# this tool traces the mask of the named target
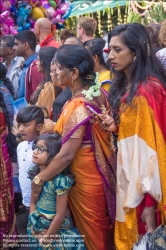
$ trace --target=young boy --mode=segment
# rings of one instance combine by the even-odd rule
[[[34,139],[38,136],[40,132],[43,127],[44,121],[44,113],[41,107],[38,107],[34,105],[30,106],[28,106],[22,109],[18,112],[16,120],[18,124],[18,128],[20,133],[21,134],[24,141],[19,144],[17,148],[17,153],[19,169],[19,179],[21,190],[22,190],[23,204],[28,208],[30,207],[31,187],[31,182],[29,178],[27,173],[29,169],[30,168],[34,166],[34,164],[32,161],[32,146]]]

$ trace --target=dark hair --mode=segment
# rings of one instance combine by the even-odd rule
[[[66,39],[70,37],[76,37],[76,34],[74,33],[75,32],[69,29],[63,29],[65,30],[61,31],[60,35],[60,39],[64,41],[64,43]]]
[[[159,33],[159,37],[161,41],[161,42],[164,46],[165,48],[166,44],[166,19],[164,19],[161,24],[160,32]]]
[[[5,41],[7,46],[12,48],[13,46],[14,48],[14,41],[15,39],[13,35],[8,35],[10,34],[6,35],[3,35],[1,38],[1,42],[2,40]]]
[[[34,51],[35,51],[36,47],[36,37],[34,33],[32,31],[28,30],[23,30],[25,31],[21,31],[14,35],[15,39],[16,39],[22,43],[22,44],[26,42],[29,44],[31,50]]]
[[[82,80],[82,82],[84,86],[89,85],[95,85],[95,78],[96,74],[94,71],[94,61],[92,56],[89,51],[82,46],[73,44],[75,45],[66,44],[59,47],[55,56],[58,63],[63,67],[65,67],[70,70],[74,68],[77,68],[79,71],[79,75]],[[88,80],[87,77],[88,75],[92,75],[93,80]]]
[[[6,142],[8,147],[9,156],[10,156],[12,161],[15,162],[17,161],[17,157],[16,150],[17,146],[16,137],[12,134],[11,130],[11,126],[10,122],[9,113],[4,100],[3,94],[0,91],[0,106],[2,109],[5,116],[6,123],[8,128],[8,133],[6,138]]]
[[[157,47],[161,47],[162,49],[162,44],[159,37],[159,34],[161,26],[160,24],[152,23],[151,23],[147,26],[146,27],[146,28],[149,34],[150,38],[150,39],[152,43],[153,48]]]
[[[7,87],[10,92],[10,93],[12,96],[13,98],[14,96],[14,89],[12,84],[11,83],[11,82],[7,76],[6,78],[7,71],[6,67],[3,65],[4,64],[0,62],[0,80],[2,80],[3,84]]]
[[[33,120],[35,120],[37,125],[41,123],[44,123],[44,114],[43,109],[44,108],[40,107],[34,105],[30,105],[32,106],[28,106],[20,110],[17,115],[16,119],[17,123],[25,123],[29,122]]]
[[[30,104],[36,104],[37,101],[41,91],[43,89],[46,82],[51,81],[51,77],[50,75],[51,69],[51,65],[50,65],[53,58],[57,50],[55,47],[49,46],[47,47],[42,48],[39,50],[39,54],[38,54],[40,62],[41,62],[42,67],[44,71],[44,79],[37,89],[31,97],[30,102]]]
[[[103,56],[103,51],[106,41],[104,39],[100,38],[94,38],[94,39],[87,41],[85,46],[86,46],[93,56],[96,55],[98,56],[100,65],[102,65],[106,67],[107,67]]]
[[[55,156],[56,155],[58,154],[61,148],[61,136],[56,132],[57,133],[53,133],[41,135],[36,138],[33,143],[36,144],[37,144],[38,141],[43,140],[45,143],[47,149],[49,153],[49,154],[48,158],[46,162],[46,166],[48,165]],[[40,169],[38,165],[36,165],[36,166],[31,169],[30,169],[28,173],[30,178],[34,178],[40,171]],[[62,173],[70,174],[69,170],[67,168],[65,172],[65,169]]]
[[[72,39],[75,40],[75,44],[82,46],[83,46],[83,44],[80,39],[77,39],[79,38],[72,36],[74,37],[69,37],[65,40],[65,45],[66,44],[69,44],[67,43],[66,42],[67,41]]]
[[[161,63],[154,53],[148,32],[144,26],[138,23],[132,23],[130,24],[126,24],[117,26],[111,31],[109,35],[109,39],[115,36],[120,36],[122,43],[126,45],[130,50],[135,53],[136,59],[131,65],[128,77],[127,78],[123,71],[116,71],[113,69],[115,76],[113,83],[111,87],[109,95],[109,99],[113,112],[116,113],[119,108],[121,101],[122,96],[126,93],[126,88],[129,82],[131,85],[131,89],[130,87],[129,93],[126,99],[126,103],[130,105],[138,89],[140,82],[143,85],[147,84],[147,80],[149,76],[157,78],[163,85],[166,89],[166,74],[163,67]]]

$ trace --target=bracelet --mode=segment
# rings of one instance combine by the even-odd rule
[[[43,244],[42,240],[43,242],[43,238],[41,236],[41,240],[40,238],[39,242],[41,246],[46,248],[52,246],[51,244],[53,241],[54,240],[50,239],[48,244]]]

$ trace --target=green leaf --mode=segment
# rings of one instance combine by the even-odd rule
[[[146,3],[144,2],[142,2],[142,7],[146,7]]]
[[[105,11],[108,15],[110,12],[110,8],[108,6],[105,8]]]

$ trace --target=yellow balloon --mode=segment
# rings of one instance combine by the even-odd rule
[[[32,13],[32,18],[36,20],[42,17],[46,17],[45,16],[43,12],[39,7],[34,7],[36,8],[32,8],[31,15]]]

